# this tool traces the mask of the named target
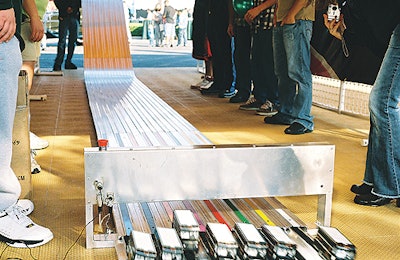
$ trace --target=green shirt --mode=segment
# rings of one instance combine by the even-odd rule
[[[36,5],[40,19],[42,19],[46,11],[48,3],[48,0],[35,0]],[[28,16],[28,15],[25,11],[24,9],[23,11],[22,11],[24,15]]]

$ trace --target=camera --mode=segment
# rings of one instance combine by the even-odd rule
[[[327,12],[328,20],[329,21],[336,20],[334,21],[338,22],[340,18],[340,9],[338,5],[339,4],[330,4],[329,3]]]

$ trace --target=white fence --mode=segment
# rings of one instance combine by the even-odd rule
[[[369,117],[369,112],[368,108],[369,96],[372,86],[370,85],[359,83],[346,81],[342,81],[335,79],[318,76],[313,76],[313,104],[325,108],[336,111],[339,113],[344,113],[353,115]]]

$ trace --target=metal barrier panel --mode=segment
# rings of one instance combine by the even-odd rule
[[[125,203],[138,201],[193,200],[235,198],[287,196],[318,195],[317,222],[330,226],[334,165],[334,146],[325,144],[307,144],[303,145],[288,145],[266,146],[253,145],[227,146],[206,146],[129,149],[110,149],[106,151],[101,151],[97,148],[85,148],[85,197],[87,205],[86,215],[87,223],[93,219],[93,213],[92,208],[100,194],[113,194],[116,203]],[[89,241],[93,238],[93,234],[89,232],[86,237]],[[97,189],[100,182],[101,192]],[[88,248],[94,242],[89,242]]]

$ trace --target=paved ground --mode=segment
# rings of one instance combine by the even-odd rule
[[[133,64],[134,67],[139,68],[147,68],[152,67],[157,68],[192,67],[196,67],[198,61],[191,57],[192,46],[191,40],[190,42],[189,40],[187,46],[161,47],[150,47],[148,40],[137,39],[133,39],[130,46]],[[40,60],[40,67],[43,69],[52,69],[57,49],[57,38],[52,38],[47,40],[47,47],[42,52]],[[77,65],[79,68],[83,68],[83,58],[84,46],[77,46],[73,58],[73,63]]]

